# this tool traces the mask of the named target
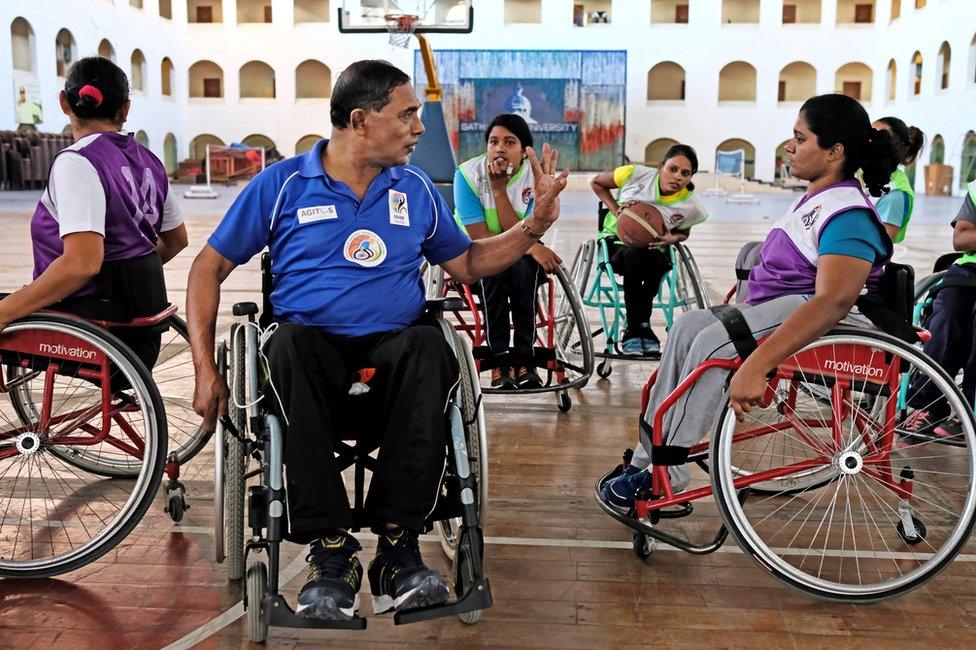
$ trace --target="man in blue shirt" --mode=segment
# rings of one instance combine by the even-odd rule
[[[368,397],[372,407],[354,415],[376,436],[381,448],[365,505],[373,531],[379,535],[377,553],[368,570],[375,613],[443,603],[450,595],[441,575],[423,565],[417,537],[433,508],[445,466],[446,419],[444,407],[459,375],[458,364],[439,330],[422,320],[425,298],[419,269],[423,260],[442,266],[453,276],[466,284],[508,268],[555,222],[557,198],[568,172],[553,176],[554,152],[544,146],[541,162],[531,155],[537,179],[535,212],[523,224],[496,237],[472,242],[460,229],[428,176],[406,163],[424,130],[419,117],[420,104],[405,73],[383,61],[358,61],[347,68],[337,80],[331,102],[332,140],[319,142],[310,153],[270,166],[246,186],[194,262],[188,281],[187,311],[196,373],[195,408],[209,426],[226,408],[228,390],[213,362],[215,322],[221,283],[235,267],[267,247],[272,260],[273,287],[270,297],[277,328],[266,344],[271,378],[288,421],[286,451],[289,540],[309,544],[310,578],[299,594],[298,612],[303,616],[328,619],[350,618],[356,611],[363,570],[356,556],[360,545],[347,531],[352,524],[346,491],[334,457],[334,422],[351,373],[362,367],[377,368]]]

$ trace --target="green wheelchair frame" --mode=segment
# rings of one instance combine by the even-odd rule
[[[594,356],[603,358],[597,369],[598,376],[607,378],[612,372],[611,359],[644,359],[649,357],[625,354],[620,347],[620,334],[626,326],[626,315],[622,297],[622,284],[617,280],[610,263],[609,245],[606,238],[600,237],[583,243],[577,252],[571,270],[571,278],[578,288],[585,306],[595,308],[599,313],[600,327],[593,332],[593,336],[604,335],[605,343],[602,350],[595,350]],[[688,248],[680,243],[668,247],[672,269],[663,277],[651,309],[659,309],[664,315],[667,331],[672,327],[676,314],[692,309],[703,309],[710,306],[710,301],[701,275],[693,256]],[[595,263],[596,269],[595,275],[590,285],[590,272]]]
[[[933,266],[933,273],[919,280],[915,286],[915,300],[912,317],[914,325],[922,327],[934,303],[936,294],[941,290],[947,272],[951,265],[961,257],[962,253],[949,253],[939,257]],[[900,410],[905,410],[907,406],[910,377],[906,376],[902,380],[900,387],[898,405]],[[976,414],[976,403],[973,407],[974,414]]]

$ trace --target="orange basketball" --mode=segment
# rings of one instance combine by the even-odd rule
[[[635,203],[621,211],[618,217],[617,234],[620,240],[627,246],[645,248],[654,241],[659,239],[666,234],[664,219],[659,210],[653,205],[645,203]]]

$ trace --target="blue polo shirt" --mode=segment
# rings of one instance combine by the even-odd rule
[[[425,173],[410,165],[386,168],[373,180],[361,202],[346,183],[327,176],[320,159],[328,141],[322,139],[310,152],[272,165],[249,182],[208,240],[209,245],[230,261],[241,265],[267,246],[272,260],[273,290],[270,297],[276,320],[307,325],[341,336],[358,336],[404,329],[421,316],[425,299],[420,267],[424,258],[434,266],[463,254],[471,245],[469,237],[456,226],[452,213]]]

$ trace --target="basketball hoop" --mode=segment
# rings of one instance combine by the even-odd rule
[[[386,22],[389,36],[389,43],[394,46],[403,48],[407,48],[418,24],[420,19],[419,15],[407,14],[386,14],[384,18]]]

